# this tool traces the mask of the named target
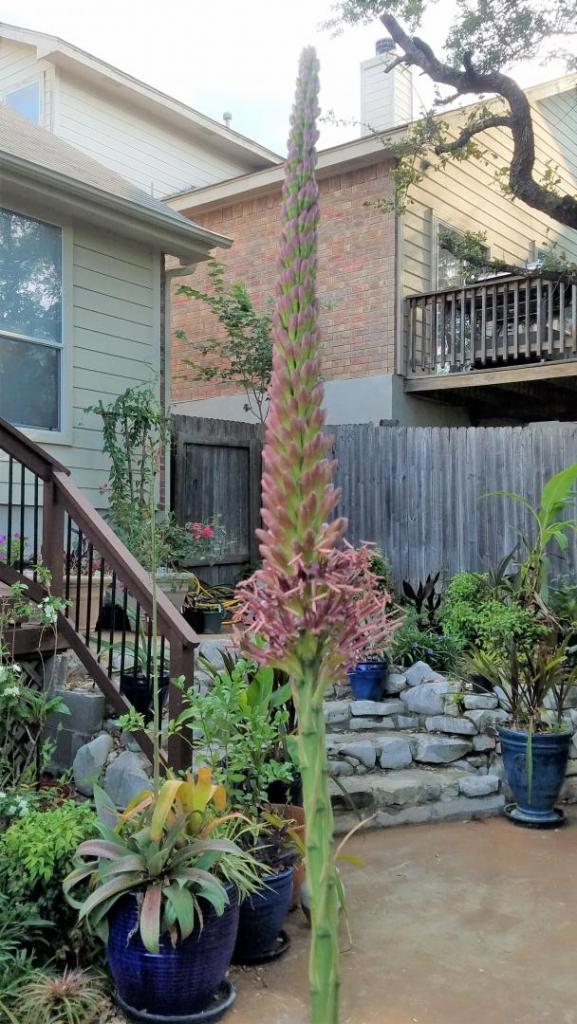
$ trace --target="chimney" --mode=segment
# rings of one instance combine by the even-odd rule
[[[223,115],[223,120],[226,128],[230,130],[232,118],[232,113],[228,111],[224,111],[222,117]]]
[[[382,131],[408,123],[413,119],[413,104],[412,71],[405,65],[398,65],[390,72],[386,71],[397,55],[394,40],[389,37],[377,41],[375,48],[376,56],[361,63],[361,135],[368,135],[375,131]]]

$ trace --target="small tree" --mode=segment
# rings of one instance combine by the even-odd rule
[[[212,292],[202,291],[183,284],[178,290],[177,294],[200,300],[210,308],[224,329],[224,335],[209,338],[193,346],[194,350],[204,361],[201,365],[193,358],[186,358],[182,361],[196,371],[195,381],[225,385],[236,384],[241,386],[246,396],[245,410],[255,416],[261,423],[265,422],[268,410],[268,391],[272,370],[272,318],[270,314],[256,311],[246,286],[243,281],[237,281],[226,287],[224,278],[225,268],[219,261],[212,261],[209,270]],[[185,332],[180,330],[175,333],[180,340],[189,341]]]

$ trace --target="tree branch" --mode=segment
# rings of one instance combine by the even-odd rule
[[[435,148],[436,155],[453,154],[464,147],[474,136],[486,130],[497,127],[512,127],[512,120],[510,115],[496,115],[489,116],[464,128],[455,141],[438,144]]]
[[[407,64],[419,67],[436,83],[450,87],[460,96],[475,94],[497,94],[507,101],[510,111],[508,127],[511,131],[513,140],[513,151],[509,173],[509,187],[513,195],[535,209],[539,210],[565,226],[577,229],[577,197],[569,195],[557,195],[539,183],[533,176],[536,158],[535,141],[530,104],[524,92],[514,80],[500,71],[479,72],[474,66],[470,54],[465,55],[463,63],[464,71],[453,67],[439,60],[430,46],[422,40],[408,35],[393,15],[383,12],[380,17],[384,26],[405,55]]]

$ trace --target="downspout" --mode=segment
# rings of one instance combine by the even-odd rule
[[[172,317],[171,313],[172,303],[172,283],[175,278],[191,276],[195,271],[198,264],[182,265],[170,268],[166,268],[166,257],[164,253],[161,260],[160,319],[160,402],[164,415],[170,419],[172,407],[171,381]],[[173,478],[171,452],[171,444],[165,453],[163,470],[160,481],[161,495],[161,507],[173,507],[172,482]]]

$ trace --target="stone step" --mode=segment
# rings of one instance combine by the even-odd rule
[[[493,775],[473,776],[457,769],[426,769],[413,768],[389,772],[373,771],[361,776],[347,777],[331,782],[331,797],[335,813],[336,831],[344,834],[364,820],[364,827],[386,827],[394,825],[422,823],[439,820],[462,820],[499,813],[505,802],[499,777]]]

